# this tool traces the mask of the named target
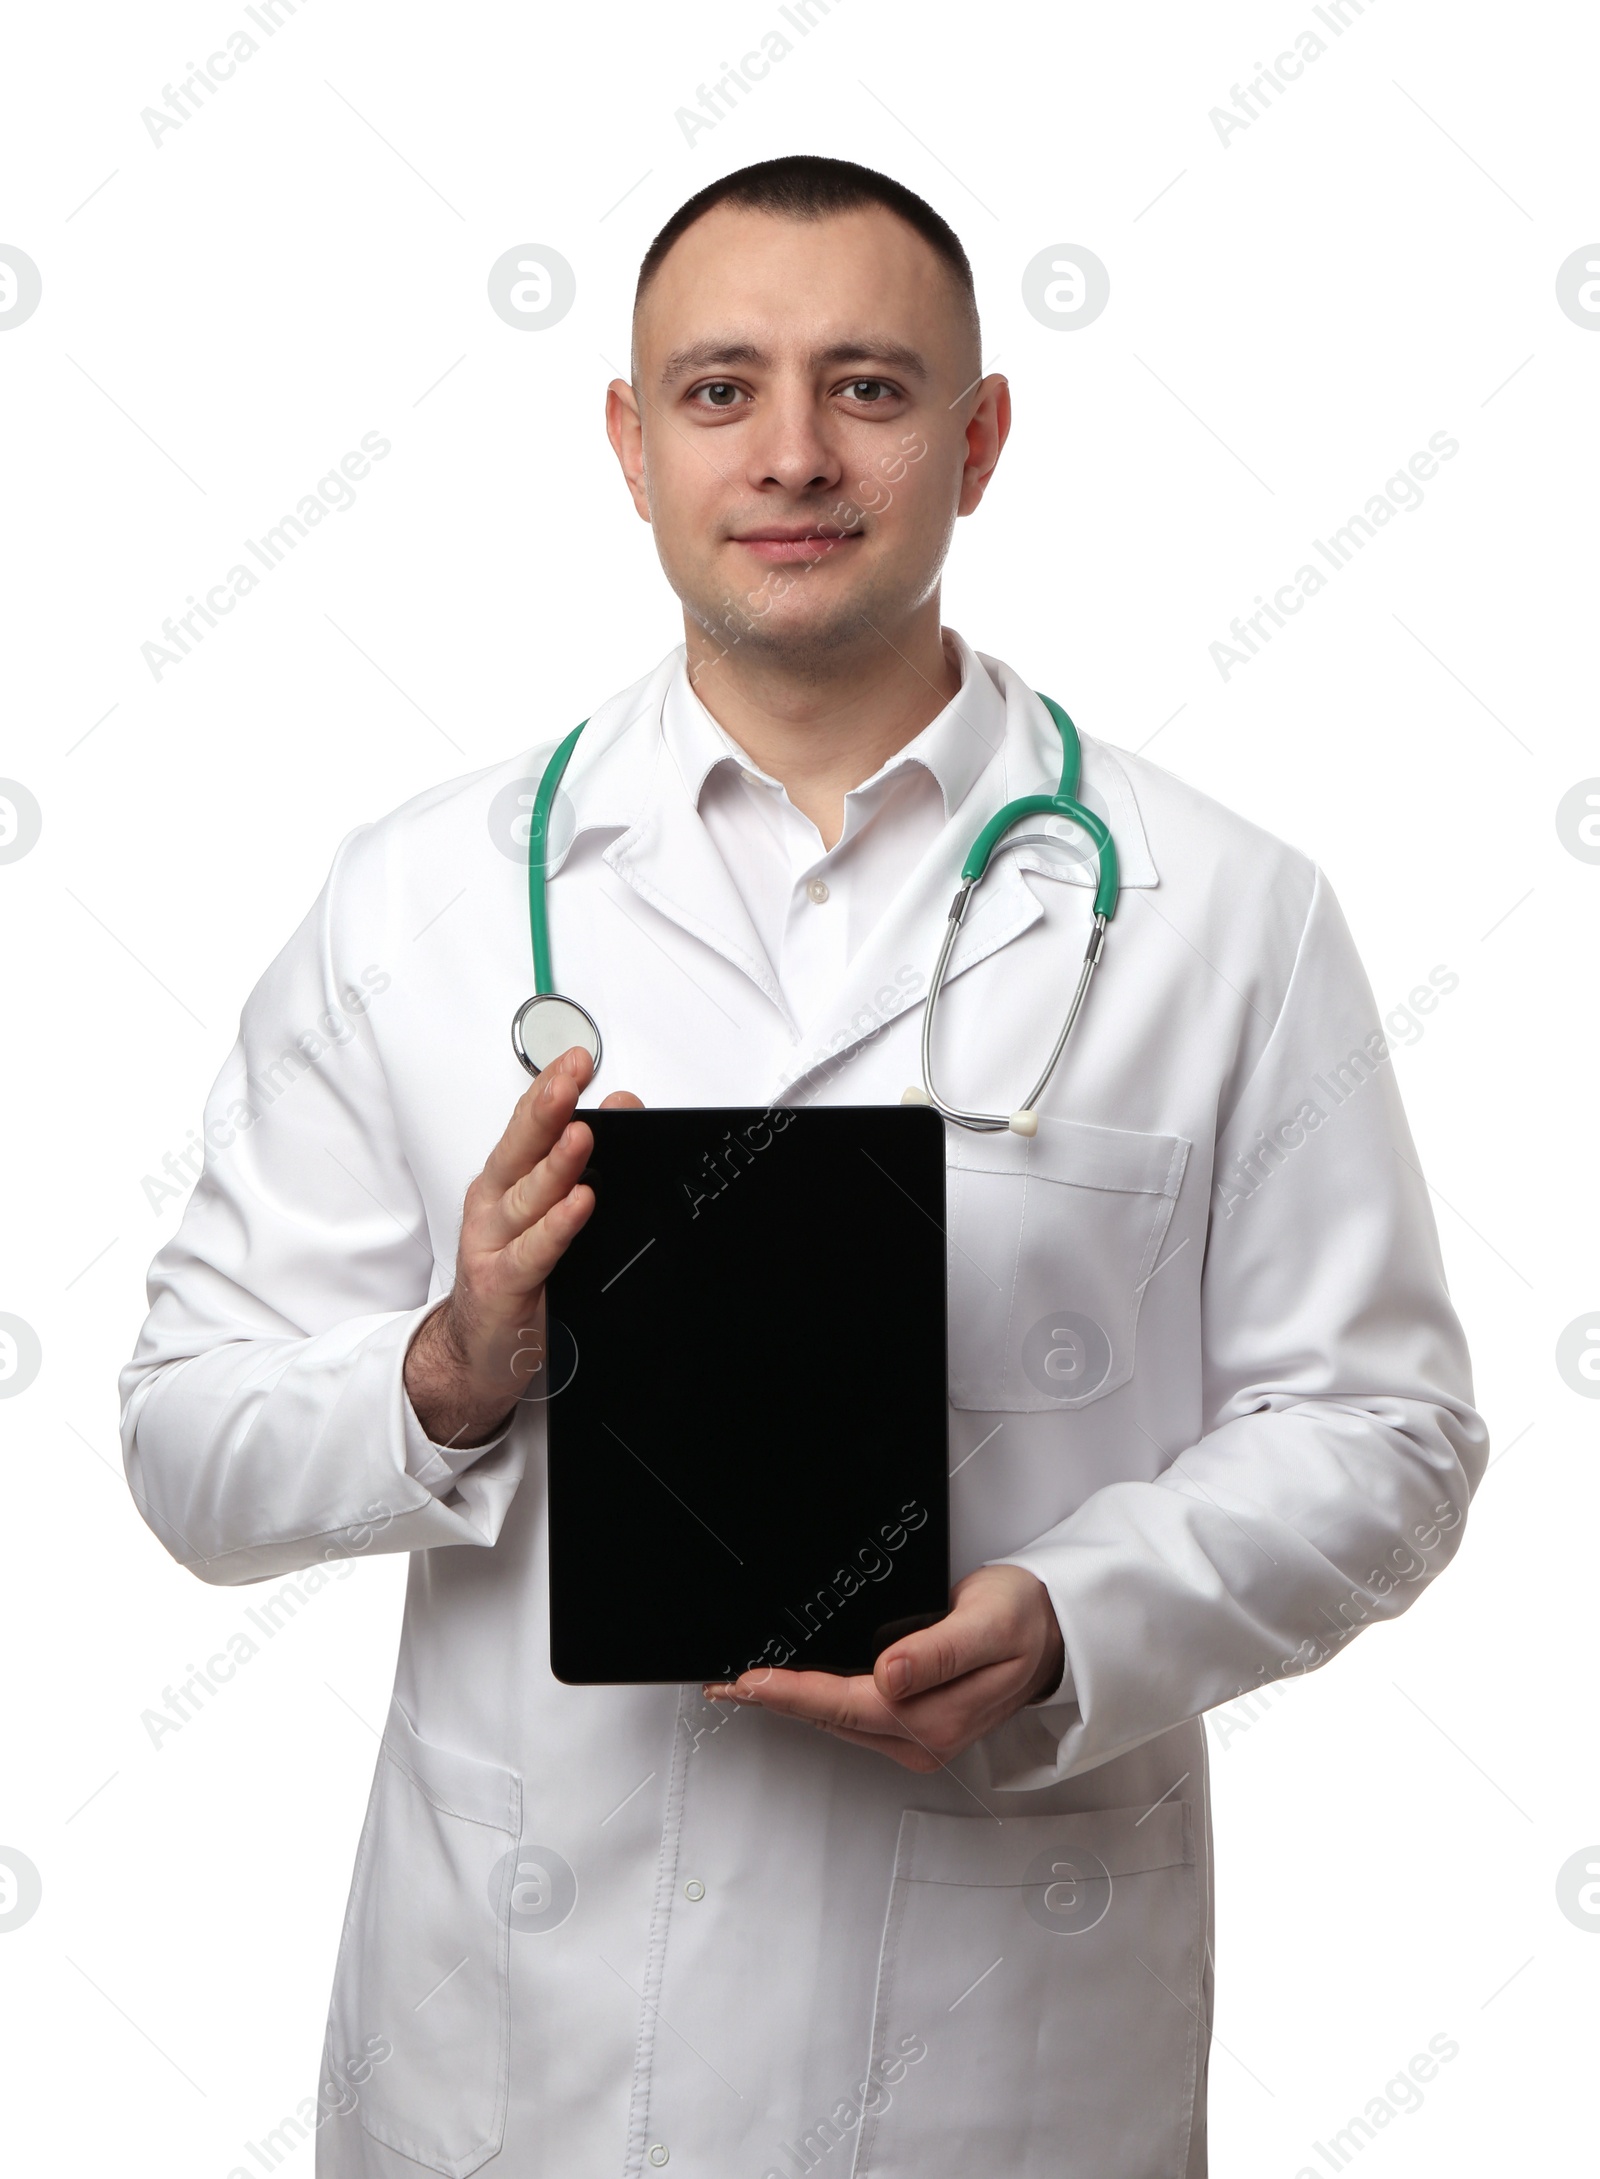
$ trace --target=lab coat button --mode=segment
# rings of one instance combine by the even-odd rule
[[[820,905],[829,899],[829,886],[819,878],[814,878],[807,883],[806,891],[812,902]]]
[[[648,2153],[648,2160],[652,2166],[663,2166],[669,2161],[669,2152],[665,2144],[657,2143],[650,2146]]]
[[[705,1897],[705,1886],[697,1880],[690,1880],[685,1884],[684,1889],[686,1898],[693,1902],[697,1902]]]

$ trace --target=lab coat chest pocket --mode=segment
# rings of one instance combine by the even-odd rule
[[[950,1401],[958,1409],[1022,1412],[1080,1408],[1125,1384],[1133,1373],[1137,1324],[1145,1286],[1159,1261],[1190,1150],[1187,1140],[1043,1117],[1031,1142],[1008,1132],[983,1135],[951,1126],[947,1145]]]
[[[995,1820],[907,1811],[902,1819],[881,1958],[853,2179],[965,2179],[974,2172],[1003,2173],[1012,2179],[1181,2179],[1187,2167],[1201,2018],[1202,1922],[1190,1809],[1175,1801],[1155,1808]]]
[[[335,1978],[325,2065],[338,2069],[347,2055],[386,2041],[391,2053],[359,2087],[358,2121],[373,2138],[447,2179],[465,2179],[498,2152],[504,2132],[510,2058],[509,1899],[521,1813],[521,1779],[515,1771],[440,1747],[418,1735],[398,1703],[392,1702],[360,1843]]]

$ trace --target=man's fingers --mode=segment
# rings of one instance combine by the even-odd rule
[[[541,1283],[594,1209],[594,1190],[577,1184],[593,1151],[593,1132],[581,1121],[570,1123],[534,1170],[517,1181],[502,1198],[499,1208],[502,1223],[511,1235],[504,1248],[507,1269],[529,1283]],[[615,1091],[602,1100],[601,1110],[644,1110],[643,1102],[633,1092]]]
[[[908,1768],[925,1771],[938,1768],[971,1742],[995,1709],[1015,1693],[1016,1666],[997,1664],[965,1677],[958,1688],[941,1689],[903,1705],[888,1704],[869,1675],[846,1678],[826,1673],[771,1670],[736,1682],[739,1697],[761,1708],[896,1756]]]
[[[482,1178],[487,1219],[482,1237],[489,1246],[504,1248],[565,1200],[578,1212],[569,1194],[592,1154],[593,1136],[583,1122],[572,1120],[577,1099],[592,1069],[587,1051],[575,1046],[544,1072],[520,1101],[503,1136],[486,1162]],[[633,1092],[615,1091],[601,1101],[602,1110],[644,1110],[642,1101]],[[592,1199],[571,1224],[558,1218],[556,1227],[568,1242],[592,1209]]]
[[[594,1190],[585,1184],[572,1185],[529,1225],[507,1242],[501,1252],[502,1268],[512,1284],[529,1292],[543,1284],[595,1208]],[[577,1161],[580,1171],[584,1158]]]
[[[875,1734],[837,1726],[822,1726],[831,1736],[886,1756],[911,1771],[926,1774],[942,1767],[940,1758],[916,1741]]]
[[[874,1674],[845,1678],[820,1672],[752,1669],[734,1683],[706,1687],[708,1697],[747,1701],[892,1757],[910,1770],[925,1771],[946,1765],[1021,1708],[1062,1653],[1061,1635],[1047,1589],[1031,1572],[1001,1562],[978,1568],[957,1583],[951,1609],[942,1620],[890,1646],[876,1662]]]
[[[519,1177],[499,1200],[490,1238],[507,1247],[508,1269],[514,1261],[520,1273],[542,1252],[537,1245],[511,1256],[511,1243],[530,1234],[536,1224],[550,1220],[546,1239],[559,1243],[538,1278],[543,1278],[593,1209],[593,1191],[575,1187],[593,1152],[593,1133],[581,1119],[569,1123],[533,1170]],[[643,1102],[632,1092],[616,1091],[602,1101],[601,1110],[644,1110]]]
[[[593,1150],[593,1134],[583,1120],[571,1120],[532,1169],[520,1175],[497,1201],[485,1206],[486,1216],[478,1237],[489,1246],[504,1248],[566,1200],[586,1168]]]
[[[486,1189],[495,1197],[501,1197],[545,1156],[571,1119],[578,1098],[593,1073],[589,1052],[575,1045],[544,1069],[519,1099],[503,1134],[486,1159],[482,1177]]]
[[[869,1676],[846,1677],[828,1673],[763,1669],[760,1673],[747,1675],[735,1684],[738,1699],[754,1701],[764,1709],[827,1726],[831,1729],[844,1728],[879,1737],[902,1734],[904,1729],[882,1703]]]
[[[738,1683],[717,1683],[716,1699],[737,1699],[751,1707],[773,1709],[801,1723],[808,1723],[834,1737],[888,1756],[910,1770],[926,1773],[941,1768],[941,1757],[914,1737],[905,1737],[905,1728],[887,1711],[865,1675],[848,1681],[823,1673],[798,1674],[764,1667],[758,1673],[745,1675]],[[838,1722],[845,1716],[873,1717],[883,1730],[868,1730],[863,1724]],[[814,1693],[800,1691],[799,1682],[807,1682]],[[771,1689],[774,1700],[760,1699]],[[732,1691],[735,1684],[742,1692],[735,1698]]]
[[[1002,1660],[1009,1652],[991,1605],[977,1598],[969,1603],[958,1599],[950,1613],[942,1620],[889,1646],[876,1661],[873,1678],[880,1694],[887,1700],[902,1701],[946,1684],[975,1669]]]
[[[890,1755],[912,1770],[928,1771],[946,1764],[1015,1708],[1024,1686],[1026,1666],[1019,1658],[1009,1655],[964,1672],[956,1681],[895,1704],[886,1700],[870,1676],[844,1678],[833,1674],[765,1669],[745,1675],[729,1689],[735,1698]]]

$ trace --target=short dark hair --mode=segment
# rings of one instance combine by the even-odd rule
[[[635,311],[668,253],[685,232],[719,204],[800,220],[819,220],[868,205],[878,205],[899,217],[926,241],[948,268],[966,305],[976,335],[978,319],[974,282],[969,260],[955,231],[928,203],[898,181],[855,162],[811,155],[790,155],[747,166],[707,185],[684,203],[655,236],[641,263],[635,297]]]

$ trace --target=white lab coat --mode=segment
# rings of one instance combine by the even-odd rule
[[[507,2171],[532,2179],[677,2170],[714,2179],[819,2171],[865,2179],[1193,2179],[1205,2170],[1204,2091],[1211,1996],[1211,1870],[1203,1710],[1329,1657],[1360,1624],[1396,1614],[1451,1555],[1487,1449],[1428,1204],[1367,983],[1329,886],[1306,859],[1148,763],[1085,738],[1084,792],[1119,842],[1124,890],[1098,978],[1033,1140],[948,1129],[953,1572],[1010,1559],[1047,1583],[1070,1660],[1062,1688],[931,1777],[759,1711],[708,1706],[697,1687],[567,1688],[548,1670],[543,1416],[537,1404],[456,1476],[409,1439],[401,1362],[413,1329],[450,1284],[462,1198],[525,1084],[507,1030],[531,983],[525,872],[489,835],[490,806],[541,768],[528,754],[424,794],[342,842],[321,895],[254,991],[207,1110],[208,1162],[179,1228],[152,1267],[150,1315],[123,1381],[126,1470],[145,1516],[178,1560],[211,1583],[265,1583],[366,1550],[412,1553],[395,1691],[358,1855],[330,2010],[319,2179]],[[986,659],[1006,698],[1005,740],[816,1018],[789,1024],[737,896],[661,743],[660,702],[680,653],[594,714],[564,782],[577,832],[550,884],[557,982],[596,1012],[607,1048],[593,1098],[626,1086],[650,1105],[893,1102],[917,1079],[921,1001],[965,850],[1004,799],[1055,783],[1057,732],[1025,682]],[[1010,1110],[1051,1043],[1090,927],[1087,873],[1027,846],[999,856],[959,935],[940,1016],[941,1088],[962,1105]]]

